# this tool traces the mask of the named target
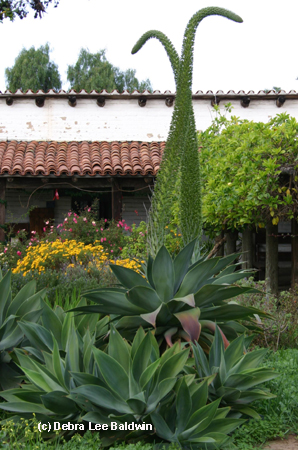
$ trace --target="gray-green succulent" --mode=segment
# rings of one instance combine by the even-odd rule
[[[267,352],[267,349],[261,349],[247,352],[244,333],[236,339],[225,349],[222,337],[217,326],[215,336],[208,357],[198,343],[192,345],[195,361],[196,372],[190,369],[187,373],[195,373],[201,379],[216,375],[209,384],[208,389],[209,402],[219,399],[222,407],[228,406],[231,408],[230,417],[250,416],[256,418],[260,418],[256,411],[250,405],[254,400],[269,399],[274,397],[267,388],[258,388],[260,384],[279,376],[277,372],[263,367],[259,367]]]
[[[43,299],[46,293],[44,289],[36,294],[36,285],[35,281],[31,281],[23,287],[13,299],[11,289],[11,271],[8,271],[3,278],[2,273],[0,269],[0,386],[3,389],[8,389],[18,384],[20,374],[11,356],[12,351],[15,347],[19,346],[24,337],[24,333],[22,329],[19,325],[19,320],[26,320],[34,323],[40,318],[44,304]]]
[[[165,247],[161,247],[155,259],[149,258],[145,271],[143,276],[133,270],[116,265],[111,266],[112,270],[122,286],[118,288],[107,288],[95,289],[85,292],[82,296],[97,304],[75,308],[74,312],[110,314],[115,325],[122,335],[129,339],[133,337],[139,326],[154,330],[156,337],[161,341],[166,340],[168,345],[173,345],[173,340],[179,339],[191,341],[200,341],[206,351],[211,344],[215,328],[215,321],[220,327],[227,347],[229,339],[234,339],[246,329],[237,319],[244,319],[253,320],[255,315],[265,315],[260,311],[254,308],[249,308],[227,301],[236,296],[250,291],[250,289],[231,285],[239,280],[250,275],[250,272],[241,270],[235,271],[237,264],[231,264],[237,255],[231,255],[225,258],[201,259],[191,265],[191,259],[195,243],[195,239],[183,249],[173,260]]]

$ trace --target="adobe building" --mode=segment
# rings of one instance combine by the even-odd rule
[[[158,91],[138,93],[98,92],[52,91],[34,93],[30,90],[25,93],[18,91],[13,94],[9,91],[0,94],[0,225],[15,224],[17,229],[42,231],[45,219],[54,219],[58,225],[70,209],[80,209],[90,204],[97,198],[99,202],[99,218],[122,218],[129,224],[146,220],[146,212],[150,204],[149,197],[160,162],[168,133],[176,95],[167,90],[164,94]],[[197,91],[193,96],[193,106],[198,130],[203,130],[210,126],[214,114],[213,105],[217,103],[221,107],[228,102],[232,104],[232,114],[244,119],[266,122],[280,112],[286,112],[298,119],[298,94],[294,91],[266,92],[210,92]],[[280,259],[286,266],[288,271],[291,258],[291,242],[283,240],[279,247]],[[255,239],[255,266],[262,268],[264,257],[264,241]],[[278,232],[291,233],[291,224],[280,222]],[[4,232],[0,229],[1,239],[4,240]]]

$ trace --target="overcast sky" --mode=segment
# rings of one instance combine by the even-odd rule
[[[297,54],[298,38],[297,28],[298,0],[186,0],[182,1],[164,0],[141,1],[137,0],[60,0],[60,5],[55,9],[51,7],[41,20],[33,18],[33,13],[23,20],[17,19],[13,22],[5,21],[0,26],[1,55],[0,64],[0,91],[5,92],[5,67],[11,67],[22,48],[38,47],[48,42],[52,50],[51,58],[59,67],[64,89],[69,88],[66,76],[67,66],[76,62],[80,49],[84,47],[95,53],[105,48],[107,59],[122,70],[133,68],[137,70],[137,77],[141,80],[149,78],[154,89],[163,92],[167,90],[175,91],[174,81],[170,64],[163,48],[157,40],[152,39],[135,55],[131,55],[131,49],[141,35],[151,29],[161,30],[169,37],[180,55],[183,35],[187,22],[196,11],[207,6],[217,6],[226,8],[240,15],[243,20],[242,24],[232,22],[222,17],[208,17],[199,25],[196,36],[194,63],[193,92],[200,90],[225,91],[232,90],[257,91],[275,86],[280,87],[287,91],[294,90],[298,91],[298,58]]]

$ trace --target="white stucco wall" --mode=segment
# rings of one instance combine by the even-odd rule
[[[165,96],[156,95],[149,96],[145,107],[140,107],[138,103],[138,97],[133,94],[124,98],[106,98],[104,107],[99,107],[94,97],[77,98],[77,106],[71,107],[66,96],[62,97],[57,94],[45,97],[44,107],[37,107],[34,98],[24,94],[20,96],[13,96],[13,105],[7,106],[5,95],[0,95],[0,140],[35,141],[69,141],[73,140],[78,141],[163,141],[167,139],[173,108],[165,105]],[[276,95],[265,98],[257,95],[251,96],[251,101],[249,107],[243,108],[240,103],[240,97],[230,99],[228,95],[220,100],[220,107],[223,111],[225,103],[231,102],[233,107],[232,114],[244,119],[267,122],[271,117],[283,112],[287,112],[298,119],[298,94],[288,95],[283,107],[276,107]],[[193,101],[197,130],[204,130],[210,125],[214,114],[210,101],[215,96],[195,95]]]

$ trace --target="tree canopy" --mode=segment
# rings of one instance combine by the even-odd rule
[[[283,113],[276,116],[266,123],[241,120],[234,116],[229,120],[219,114],[211,126],[205,131],[198,134],[199,143],[202,147],[200,151],[203,182],[203,206],[204,228],[219,232],[224,228],[232,230],[236,229],[240,230],[249,225],[264,227],[269,220],[276,226],[281,218],[288,220],[293,218],[298,206],[298,163],[298,124],[295,118]]]
[[[5,73],[7,88],[14,93],[18,89],[22,89],[24,92],[31,88],[34,91],[41,89],[46,92],[50,89],[61,90],[61,81],[58,66],[54,63],[50,61],[50,49],[48,43],[44,46],[42,46],[36,50],[33,46],[29,50],[23,49],[16,59],[13,68],[5,68]]]
[[[84,89],[88,92],[95,90],[99,92],[104,89],[111,91],[116,89],[120,92],[126,89],[130,92],[134,90],[144,91],[145,89],[152,90],[151,82],[148,79],[141,82],[135,76],[136,70],[130,69],[123,72],[118,68],[113,66],[107,59],[105,55],[105,50],[101,50],[97,53],[90,53],[88,49],[83,49],[82,47],[77,62],[73,65],[68,66],[67,77],[72,89],[79,91]]]
[[[46,12],[47,7],[52,3],[54,4],[54,8],[58,6],[60,0],[0,0],[0,24],[6,17],[13,21],[17,16],[21,19],[25,18],[28,14],[28,8],[34,11],[34,18],[42,17],[42,13]]]

